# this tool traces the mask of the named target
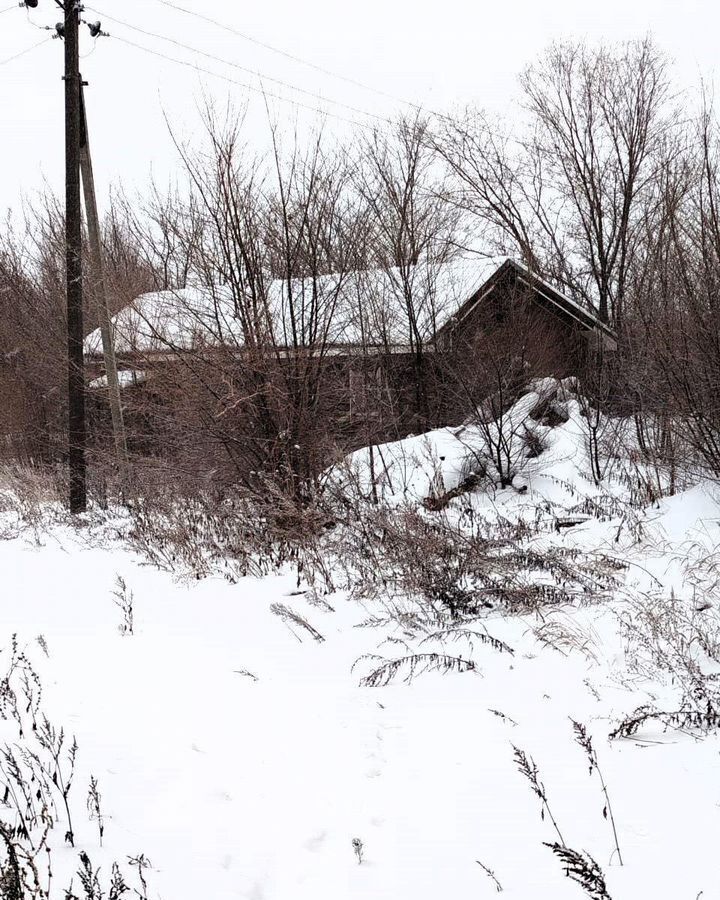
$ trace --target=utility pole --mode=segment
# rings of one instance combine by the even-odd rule
[[[80,4],[75,0],[64,0],[65,84],[66,191],[66,275],[68,342],[68,422],[69,504],[71,513],[85,512],[87,502],[85,449],[86,445],[84,354],[82,267],[82,223],[80,181],[81,109],[81,79],[79,69],[79,40]]]
[[[127,458],[127,447],[110,314],[108,306],[107,289],[104,270],[92,160],[89,139],[84,91],[84,83],[80,80],[81,131],[80,150],[80,165],[90,248],[90,257],[93,277],[97,298],[97,304],[110,405],[115,449],[122,476],[126,474]]]

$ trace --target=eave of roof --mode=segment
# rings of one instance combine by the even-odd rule
[[[586,309],[520,264],[513,260],[508,260],[517,273],[519,278],[530,287],[544,296],[552,303],[589,330],[596,329],[615,339],[616,335],[611,328],[590,311]]]

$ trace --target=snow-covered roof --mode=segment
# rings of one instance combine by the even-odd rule
[[[272,328],[274,341],[279,346],[293,346],[293,317],[300,334],[300,345],[314,342],[308,314],[312,303],[316,305],[322,335],[327,330],[327,342],[334,345],[404,345],[408,343],[403,281],[397,269],[359,271],[290,281],[279,279],[271,281],[267,289],[268,322],[263,323],[264,328]],[[245,324],[236,309],[232,291],[225,286],[195,287],[143,294],[112,318],[117,353],[187,350],[209,346],[244,346],[246,342]],[[410,280],[421,334],[426,340],[477,291],[505,261],[506,257],[460,259],[441,265],[418,264],[411,269]],[[101,353],[101,338],[99,328],[85,339],[85,353],[93,355]]]
[[[404,287],[409,283],[420,336],[427,342],[508,262],[508,257],[473,257],[438,265],[422,263],[413,266],[406,281],[397,269],[356,271],[314,279],[274,280],[268,284],[266,303],[250,327],[266,341],[272,331],[272,343],[278,347],[310,346],[321,339],[328,345],[340,347],[363,346],[403,347],[409,344],[407,310]],[[236,306],[232,290],[226,286],[196,287],[143,294],[113,317],[116,351],[120,354],[179,351],[221,346],[242,347],[248,345],[248,324]],[[97,355],[102,351],[99,328],[85,339],[86,355]],[[516,270],[526,272],[525,268],[513,263]],[[591,319],[590,314],[582,310],[584,318]],[[562,298],[570,308],[573,302]],[[311,309],[318,311],[313,319]]]

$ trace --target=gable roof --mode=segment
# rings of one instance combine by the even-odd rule
[[[504,278],[512,279],[516,286],[530,290],[535,301],[571,322],[584,331],[598,331],[614,340],[615,334],[612,329],[600,320],[595,313],[580,305],[534,273],[527,267],[508,257],[498,267],[483,285],[462,304],[455,315],[438,329],[438,334],[463,321]]]
[[[401,350],[408,345],[407,305],[404,288],[408,284],[421,338],[428,343],[470,313],[502,278],[510,276],[532,289],[536,298],[587,330],[600,329],[612,334],[597,318],[509,257],[465,257],[440,265],[416,264],[403,279],[397,269],[357,271],[311,279],[273,280],[268,284],[261,322],[253,325],[270,336],[276,347],[310,346],[321,335],[328,346],[340,348],[371,347]],[[112,318],[117,354],[172,352],[226,346],[241,348],[246,345],[243,322],[230,289],[221,285],[148,293],[137,298]],[[89,357],[101,354],[101,340],[99,328],[85,339],[85,352]],[[307,315],[312,308],[316,316]]]

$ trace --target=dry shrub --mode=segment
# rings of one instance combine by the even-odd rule
[[[397,508],[380,505],[356,509],[356,515],[323,542],[323,551],[336,559],[335,580],[358,598],[376,600],[396,612],[410,602],[416,614],[427,621],[462,620],[493,611],[519,613],[562,604],[594,602],[605,596],[615,585],[616,565],[600,556],[586,562],[579,550],[560,548],[534,549],[527,525],[500,521],[492,523],[476,517],[460,522],[448,511],[432,514],[407,505]]]
[[[660,594],[646,595],[634,600],[620,615],[621,626],[628,641],[630,665],[644,677],[669,681],[676,699],[662,707],[651,703],[642,705],[620,720],[610,737],[630,737],[651,721],[668,728],[705,733],[720,728],[720,687],[716,670],[720,659],[720,621],[716,607],[706,597],[676,598],[672,592],[670,597]]]
[[[287,564],[294,564],[301,572],[305,554],[316,560],[315,567],[320,572],[323,567],[322,559],[311,549],[333,522],[319,502],[301,502],[286,494],[271,480],[252,493],[239,490],[215,490],[209,485],[195,486],[192,491],[180,492],[169,482],[148,486],[128,504],[129,523],[125,535],[131,546],[154,564],[179,576],[199,579],[211,575],[221,575],[232,582],[249,575],[259,577],[279,570]]]
[[[271,523],[248,499],[226,498],[220,501],[206,494],[182,496],[156,494],[152,497],[135,499],[130,508],[130,526],[125,534],[131,546],[154,565],[182,577],[198,579],[219,573],[233,583],[242,577],[250,575],[260,577],[276,570],[292,557],[292,549],[273,531]]]
[[[589,900],[611,900],[606,885],[603,873],[598,864],[587,852],[581,852],[555,842],[546,844],[560,861],[564,869],[566,876],[581,886]]]
[[[672,590],[669,597],[665,593],[645,594],[629,602],[626,608],[620,612],[621,626],[633,649],[630,658],[635,669],[646,676],[653,677],[660,673],[686,682],[700,677],[701,668],[708,662],[720,663],[720,619],[716,608],[705,598],[677,598]]]
[[[4,648],[1,655],[7,666],[0,676],[0,715],[6,739],[0,746],[0,791],[3,797],[0,819],[0,896],[5,900],[47,900],[58,895],[53,880],[53,855],[64,838],[65,844],[75,848],[73,822],[76,792],[72,789],[79,745],[60,727],[55,727],[43,712],[43,687],[26,649],[19,645],[14,634],[9,648]],[[81,869],[79,875],[84,900],[100,900],[107,895],[100,889],[99,871],[93,870],[85,851],[80,851]],[[108,900],[117,900],[130,891],[118,866],[113,863]],[[79,900],[71,885],[61,894],[70,900]],[[95,808],[100,816],[100,800],[95,782]],[[138,897],[147,898],[145,883],[141,882],[142,891],[133,891]],[[104,827],[100,824],[100,844]]]
[[[31,534],[36,542],[40,542],[42,535],[47,526],[64,518],[61,502],[66,492],[66,473],[58,467],[39,466],[17,463],[4,463],[0,469],[0,538],[5,539],[13,538],[23,534]]]

